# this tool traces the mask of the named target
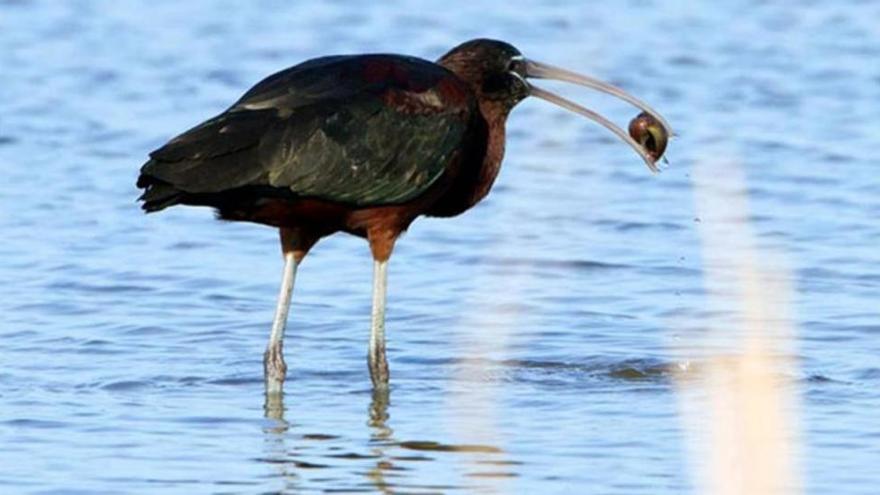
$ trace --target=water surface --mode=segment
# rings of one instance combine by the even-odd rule
[[[415,9],[408,3],[146,2],[0,0],[0,309],[0,493],[251,493],[282,492],[679,494],[694,487],[672,373],[699,361],[699,349],[688,346],[701,330],[734,328],[736,300],[709,303],[691,172],[701,162],[724,184],[731,163],[743,167],[751,208],[746,214],[760,246],[782,254],[790,269],[799,366],[791,377],[799,386],[806,493],[873,494],[880,483],[880,310],[880,200],[876,153],[880,139],[880,6],[864,1],[792,5],[746,0],[693,3],[636,0],[605,5],[537,0],[504,9],[455,0]],[[135,203],[134,179],[147,153],[177,133],[222,110],[262,76],[305,59],[329,53],[402,52],[434,59],[456,44],[480,35],[513,42],[528,56],[607,79],[654,104],[678,129],[667,171],[653,177],[627,147],[588,121],[539,101],[526,101],[511,115],[506,165],[489,199],[456,220],[419,219],[399,244],[391,263],[387,328],[393,386],[390,397],[372,396],[365,361],[369,321],[371,261],[364,241],[339,235],[321,242],[300,269],[286,344],[289,379],[281,413],[264,414],[260,365],[282,268],[275,231],[261,226],[215,222],[207,209],[177,208],[146,218]],[[631,107],[578,89],[551,86],[625,124],[635,113]],[[742,253],[711,257],[723,269]]]

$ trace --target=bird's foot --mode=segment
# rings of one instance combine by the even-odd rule
[[[283,383],[285,379],[287,367],[283,357],[283,344],[279,342],[276,344],[270,344],[267,348],[264,354],[264,371],[266,390],[266,394],[280,394],[283,390]]]
[[[370,374],[374,389],[387,389],[389,384],[389,369],[386,357],[384,352],[378,353],[371,352],[368,357],[368,363]]]

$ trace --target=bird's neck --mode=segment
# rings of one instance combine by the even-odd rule
[[[459,170],[440,198],[426,213],[430,216],[447,217],[459,215],[476,204],[488,194],[499,172],[504,153],[505,113],[486,106],[481,102],[479,115],[475,116],[470,126],[468,142],[460,156]]]
[[[488,139],[485,154],[479,172],[479,177],[471,201],[473,205],[484,198],[490,191],[499,173],[505,150],[505,128],[509,109],[491,102],[480,102],[480,110],[488,126]]]

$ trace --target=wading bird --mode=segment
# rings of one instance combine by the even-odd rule
[[[144,211],[153,212],[178,204],[215,207],[221,219],[254,222],[279,228],[284,264],[281,288],[264,361],[267,394],[281,392],[286,370],[282,351],[284,334],[297,267],[318,239],[341,231],[368,239],[374,261],[372,318],[367,362],[374,388],[387,388],[389,373],[386,357],[384,328],[387,264],[396,240],[417,216],[451,217],[466,211],[487,195],[498,173],[504,152],[506,118],[515,105],[532,95],[597,121],[630,145],[653,171],[671,130],[663,117],[637,98],[601,81],[525,58],[516,48],[504,42],[479,38],[459,45],[434,62],[408,56],[383,54],[332,56],[310,60],[267,77],[248,91],[227,110],[175,138],[151,154],[138,179]],[[529,83],[530,78],[554,79],[581,85],[621,98],[644,111],[643,125],[631,126],[632,137],[601,115]]]

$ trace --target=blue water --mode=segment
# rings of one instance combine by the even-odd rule
[[[800,465],[806,494],[873,494],[880,485],[880,187],[876,153],[880,145],[880,4],[873,2],[668,2],[640,0],[591,4],[537,0],[506,7],[453,0],[417,7],[401,1],[347,3],[0,0],[0,493],[274,493],[279,492],[679,494],[696,486],[672,371],[700,362],[694,334],[735,324],[733,299],[711,302],[706,287],[706,257],[723,270],[744,256],[736,249],[701,252],[703,216],[695,199],[694,167],[705,166],[723,191],[735,166],[742,167],[750,210],[744,213],[758,245],[787,261],[782,277],[791,285],[797,367],[789,373],[800,409]],[[680,133],[669,149],[670,166],[652,176],[634,153],[597,125],[540,101],[526,101],[510,116],[506,164],[489,199],[458,219],[419,219],[398,246],[390,266],[388,334],[393,387],[388,401],[371,395],[365,359],[369,320],[371,260],[364,241],[339,235],[321,242],[300,269],[285,349],[290,370],[282,414],[264,414],[261,363],[282,266],[275,232],[262,226],[216,222],[209,210],[183,207],[144,217],[134,202],[136,173],[147,153],[174,135],[223,109],[264,75],[322,54],[381,51],[435,58],[457,43],[479,35],[506,39],[531,57],[609,80],[655,105]],[[627,105],[574,88],[547,84],[624,125],[637,112]]]

